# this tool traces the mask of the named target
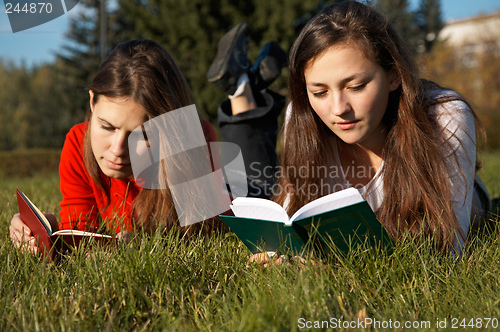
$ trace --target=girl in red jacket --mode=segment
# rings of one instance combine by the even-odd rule
[[[149,40],[127,41],[117,46],[100,67],[93,81],[88,87],[90,99],[90,107],[87,114],[87,121],[74,126],[67,135],[62,152],[59,170],[62,196],[59,229],[74,229],[95,231],[103,225],[111,232],[121,233],[136,228],[152,230],[161,225],[167,229],[178,226],[178,219],[170,190],[152,190],[144,189],[134,180],[128,145],[129,134],[143,123],[164,113],[194,104],[194,98],[184,77],[170,55],[161,45]],[[37,251],[35,240],[30,230],[16,214],[11,221],[10,236],[15,245],[19,248],[25,242],[32,253]],[[216,141],[214,130],[207,121],[201,120],[206,142]],[[190,227],[189,232],[203,228],[204,231],[211,231],[212,222],[204,222]],[[56,223],[55,215],[46,214],[50,221]]]

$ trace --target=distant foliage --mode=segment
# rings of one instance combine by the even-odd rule
[[[227,97],[223,93],[207,82],[206,73],[217,51],[217,43],[227,30],[243,21],[249,23],[251,38],[249,57],[254,61],[263,45],[270,40],[275,40],[287,51],[306,22],[324,7],[336,1],[316,0],[253,0],[249,1],[207,0],[180,1],[174,0],[118,0],[113,6],[109,5],[107,11],[106,53],[120,42],[131,39],[148,38],[161,43],[174,57],[189,83],[195,95],[200,115],[215,124],[217,105]],[[85,8],[71,21],[66,43],[59,52],[55,62],[29,69],[0,61],[0,150],[39,148],[61,148],[66,134],[73,125],[84,120],[89,101],[88,92],[84,89],[93,77],[101,61],[100,24],[99,0],[80,0],[79,5]],[[492,59],[489,53],[478,59],[479,65],[477,69],[464,71],[453,64],[457,61],[452,51],[444,49],[436,43],[435,37],[442,27],[439,0],[421,0],[418,7],[413,11],[409,9],[407,0],[376,0],[370,1],[386,11],[388,17],[417,53],[421,54],[422,64],[428,77],[458,90],[473,102],[487,127],[490,148],[500,149],[500,135],[493,125],[499,121],[500,98],[498,92],[500,88],[498,59]],[[286,95],[287,71],[285,67],[282,76],[270,88]]]
[[[303,0],[279,0],[275,1],[263,0],[239,1],[217,0],[195,0],[189,1],[167,0],[118,0],[119,12],[124,16],[124,21],[129,22],[134,28],[131,32],[130,38],[143,38],[152,39],[160,43],[172,54],[188,81],[197,99],[198,109],[202,116],[214,122],[218,104],[226,98],[225,94],[207,82],[206,73],[216,54],[218,41],[230,28],[241,22],[247,22],[250,30],[251,42],[249,53],[251,60],[255,60],[260,49],[267,42],[273,40],[279,42],[282,48],[288,51],[304,21],[333,1]],[[276,90],[286,89],[286,81],[282,79],[272,86]]]
[[[0,62],[0,103],[2,107],[0,114],[0,150],[5,150],[49,147],[60,148],[68,130],[75,122],[77,117],[72,111],[71,105],[73,100],[68,100],[65,95],[64,76],[56,71],[58,64],[46,64],[30,70],[13,66]],[[79,116],[81,122],[83,117]]]
[[[378,8],[382,10],[386,15],[388,19],[394,26],[398,32],[412,49],[416,53],[429,52],[436,41],[439,33],[443,26],[440,3],[440,0],[420,0],[417,10],[410,10],[408,0],[376,0],[374,2]]]
[[[0,151],[0,160],[3,160],[0,164],[0,179],[22,178],[26,177],[41,176],[52,174],[57,174],[61,151],[60,149],[33,149],[27,150],[19,149],[14,151]]]
[[[424,77],[434,80],[440,84],[457,91],[465,97],[477,113],[485,129],[487,138],[486,148],[492,150],[500,150],[500,132],[497,127],[500,122],[500,96],[498,92],[500,89],[500,63],[498,55],[494,52],[486,52],[478,54],[476,58],[477,61],[475,66],[471,67],[464,66],[458,50],[447,46],[443,43],[438,43],[431,52],[420,57],[420,62]]]

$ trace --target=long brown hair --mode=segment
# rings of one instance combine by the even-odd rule
[[[149,119],[160,115],[195,103],[192,93],[184,77],[171,56],[160,44],[150,40],[131,40],[118,45],[101,65],[92,82],[86,88],[94,92],[92,103],[97,103],[101,95],[109,98],[124,97],[131,98],[144,108]],[[169,229],[179,226],[178,218],[169,188],[160,190],[142,189],[134,201],[132,221],[135,228],[141,228],[150,232],[160,226]],[[84,158],[85,166],[89,174],[109,199],[109,178],[102,173],[92,151],[90,130],[91,110],[87,112],[88,127],[84,141]],[[211,222],[193,224],[189,229],[189,234],[199,230],[210,231]]]
[[[390,93],[388,106],[383,121],[388,133],[382,156],[384,162],[382,172],[383,176],[384,198],[382,205],[376,212],[379,219],[391,235],[397,239],[408,233],[416,237],[433,237],[437,247],[441,250],[448,250],[457,242],[457,234],[463,237],[454,213],[450,196],[450,186],[442,148],[443,143],[436,131],[437,119],[429,113],[430,105],[437,102],[425,97],[425,91],[438,87],[437,84],[419,79],[418,69],[407,47],[383,15],[369,5],[365,5],[356,1],[346,1],[325,8],[306,25],[293,45],[290,54],[289,71],[289,90],[291,106],[291,113],[285,125],[282,145],[281,164],[308,168],[335,163],[331,157],[332,149],[330,137],[334,135],[315,113],[308,100],[304,72],[308,65],[333,45],[353,44],[359,47],[367,58],[372,59],[386,71],[393,70],[400,76],[401,84],[397,90]],[[280,179],[279,187],[288,189],[278,193],[276,200],[283,205],[286,201],[290,214],[308,202],[329,193],[325,183],[332,180],[318,175],[305,177],[286,171]],[[315,185],[319,190],[305,194],[296,188],[309,188]]]

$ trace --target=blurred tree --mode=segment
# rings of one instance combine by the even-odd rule
[[[11,123],[12,119],[13,110],[10,104],[10,97],[8,94],[7,87],[10,82],[10,75],[8,67],[8,64],[4,63],[4,61],[0,60],[0,105],[2,105],[2,110],[0,113],[0,150],[6,150],[10,148],[9,144],[11,140],[10,135],[7,124]]]
[[[24,148],[28,147],[28,143],[30,124],[30,113],[32,97],[30,85],[30,73],[22,67],[17,67],[11,64],[1,64],[0,69],[2,79],[0,81],[0,103],[2,106],[1,119],[2,129],[0,132],[0,148],[5,149]]]
[[[419,7],[416,13],[415,12],[417,25],[419,29],[420,34],[420,38],[419,52],[429,52],[436,41],[439,34],[444,25],[442,18],[441,11],[440,0],[421,0]]]
[[[376,0],[375,3],[380,10],[385,13],[388,19],[401,36],[414,51],[416,51],[419,40],[421,37],[418,31],[416,23],[416,16],[408,9],[408,0]]]
[[[456,91],[466,98],[477,113],[485,129],[487,137],[487,148],[493,150],[500,150],[500,132],[497,127],[500,122],[500,97],[498,93],[500,89],[500,67],[499,54],[496,47],[485,47],[484,51],[477,54],[476,58],[477,62],[475,66],[470,67],[464,66],[462,59],[462,53],[459,48],[447,46],[445,42],[437,42],[434,46],[431,51],[418,57],[423,77],[430,79],[444,86]],[[484,40],[485,45],[497,45],[496,40]]]
[[[218,104],[227,97],[223,93],[207,82],[206,73],[216,53],[218,40],[233,26],[244,21],[249,24],[251,39],[249,56],[254,61],[261,47],[270,40],[275,40],[287,51],[306,22],[324,7],[338,1],[316,0],[253,0],[249,1],[211,0],[118,0],[107,8],[106,53],[119,43],[126,40],[140,38],[152,39],[164,45],[174,57],[194,92],[202,116],[214,122]],[[0,101],[4,110],[0,115],[1,124],[7,123],[0,132],[0,149],[9,149],[19,147],[61,146],[65,135],[71,126],[83,120],[88,106],[88,94],[85,87],[92,79],[101,61],[100,22],[100,0],[81,0],[79,14],[71,19],[66,43],[58,54],[56,62],[30,70],[0,63]],[[440,28],[439,1],[422,0],[418,16],[408,11],[407,0],[376,0],[377,4],[388,9],[389,18],[403,35],[415,45],[419,43],[416,36],[417,24],[429,34]],[[286,94],[286,83],[287,69],[271,88]]]
[[[197,99],[200,113],[209,120],[215,121],[217,104],[226,98],[225,94],[206,82],[206,73],[216,53],[218,41],[231,27],[243,21],[249,22],[251,38],[250,58],[255,59],[260,49],[267,41],[276,40],[287,51],[306,20],[333,1],[317,0],[280,0],[273,2],[266,0],[243,1],[211,0],[176,1],[172,0],[120,0],[108,6],[107,17],[106,53],[122,41],[137,38],[149,38],[161,43],[171,52],[188,80]],[[23,147],[61,147],[64,140],[65,134],[71,126],[83,120],[88,106],[88,94],[85,87],[92,79],[101,61],[100,24],[100,0],[83,0],[78,3],[82,8],[76,17],[70,18],[70,28],[66,35],[67,41],[57,54],[56,61],[30,70],[0,63],[0,102],[4,110],[0,113],[0,149],[11,149]],[[286,69],[283,76],[273,85],[276,90],[286,93]]]
[[[29,70],[22,66],[18,67],[12,65],[6,67],[0,64],[0,102],[3,106],[0,116],[0,149],[4,150],[43,147],[61,147],[66,133],[70,125],[67,120],[67,115],[61,107],[63,93],[54,71],[54,64],[45,64]]]
[[[279,42],[283,49],[287,52],[297,34],[295,23],[296,19],[317,8],[319,4],[325,6],[328,1],[310,0],[278,0],[274,1],[264,0],[240,1],[218,0],[118,0],[119,10],[124,17],[126,22],[133,23],[134,29],[132,33],[132,38],[145,38],[152,39],[162,44],[172,55],[187,79],[197,100],[200,114],[209,120],[214,121],[218,104],[228,96],[207,82],[206,75],[209,67],[215,56],[219,39],[232,27],[241,22],[248,22],[250,31],[251,41],[249,53],[250,59],[255,59],[260,49],[267,41],[274,40]],[[274,83],[274,89],[284,89],[287,81],[283,78]]]
[[[411,11],[407,0],[376,0],[374,4],[385,13],[388,19],[398,32],[415,53],[429,52],[436,40],[439,33],[443,26],[441,15],[440,0],[420,0],[417,11]]]
[[[101,16],[100,5],[102,0],[81,0],[78,5],[84,9],[79,10],[78,15],[70,19],[70,26],[66,35],[67,43],[63,45],[62,49],[57,55],[57,61],[54,68],[58,83],[58,88],[64,96],[61,107],[65,107],[65,125],[74,124],[83,120],[89,104],[88,92],[84,89],[92,80],[101,62]],[[130,33],[133,29],[132,23],[126,26],[122,20],[122,16],[117,13],[116,9],[108,9],[106,14],[107,20],[106,48],[103,53],[107,54],[117,44],[130,38]]]
[[[67,132],[72,125],[77,121],[81,121],[82,118],[72,117],[71,108],[72,102],[66,99],[66,89],[65,82],[61,77],[60,73],[57,69],[58,63],[41,66],[34,72],[30,83],[31,85],[32,102],[31,109],[33,110],[30,116],[30,134],[29,147],[62,147]]]

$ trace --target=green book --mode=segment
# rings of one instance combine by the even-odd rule
[[[239,197],[232,201],[231,209],[235,216],[221,215],[220,217],[249,249],[253,253],[268,251],[277,252],[281,254],[303,255],[306,250],[314,249],[326,254],[334,248],[338,248],[342,252],[346,253],[351,248],[359,244],[380,245],[384,248],[392,249],[393,244],[385,229],[378,220],[368,204],[354,187],[324,196],[307,204],[296,212],[293,216],[289,217],[284,209],[278,204],[269,200],[259,198]]]

